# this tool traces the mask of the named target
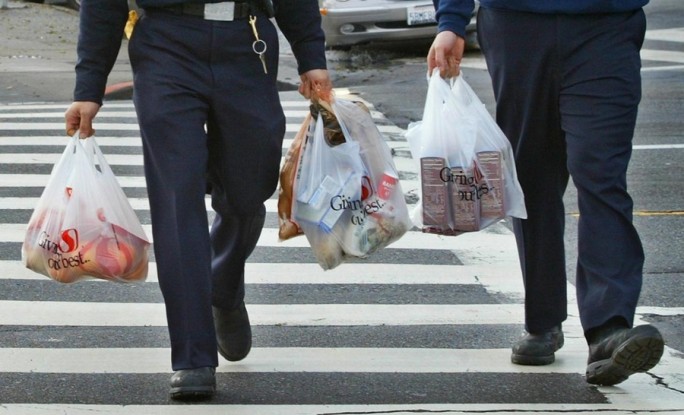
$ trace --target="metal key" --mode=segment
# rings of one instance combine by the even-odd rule
[[[267,49],[267,45],[264,41],[260,39],[256,26],[256,16],[249,16],[249,23],[252,27],[252,29],[254,34],[255,40],[252,44],[253,51],[256,53],[261,61],[265,74],[268,74],[267,69],[266,60],[264,55]]]

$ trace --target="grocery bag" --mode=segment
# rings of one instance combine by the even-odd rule
[[[423,119],[410,125],[405,134],[413,157],[418,163],[417,167],[420,174],[420,202],[412,212],[412,222],[424,232],[446,235],[453,235],[481,230],[509,216],[523,219],[527,217],[523,193],[517,178],[512,148],[509,141],[461,74],[450,82],[443,79],[436,70],[429,80]]]
[[[330,105],[321,101],[312,131],[302,145],[301,156],[295,181],[292,215],[306,236],[322,269],[332,269],[351,257],[365,257],[393,243],[406,233],[412,225],[397,171],[390,150],[373,121],[369,110],[362,103],[336,98]]]
[[[22,247],[22,260],[27,268],[60,282],[69,283],[85,279],[95,278],[123,282],[145,281],[148,270],[148,251],[150,244],[136,215],[94,138],[78,139],[78,131],[69,141],[59,160],[53,167],[49,180],[30,218]]]

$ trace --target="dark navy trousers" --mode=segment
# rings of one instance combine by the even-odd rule
[[[631,326],[641,288],[644,255],[640,239],[632,223],[633,202],[627,190],[626,174],[630,158],[638,105],[641,97],[640,50],[645,32],[645,17],[642,10],[622,14],[548,15],[481,8],[478,19],[478,34],[492,80],[496,102],[497,121],[511,142],[515,153],[517,174],[524,192],[528,219],[513,221],[525,286],[525,321],[528,332],[542,332],[567,319],[566,266],[564,244],[565,214],[563,198],[570,176],[576,188],[579,209],[576,289],[581,322],[585,331],[598,326],[615,317],[622,317]]]
[[[264,201],[273,195],[277,185],[285,125],[285,119],[276,86],[278,51],[277,31],[265,15],[257,15],[258,34],[268,45],[266,56],[268,74],[264,73],[261,61],[252,49],[254,35],[247,19],[225,22],[208,21],[198,17],[172,14],[166,11],[146,10],[145,15],[137,24],[129,45],[129,53],[134,75],[134,99],[142,136],[146,179],[151,211],[154,245],[160,287],[164,298],[171,344],[173,370],[219,365],[211,305],[226,309],[236,308],[244,299],[244,275],[245,261],[256,246],[265,218]],[[216,215],[210,230],[205,202],[206,181],[210,183],[212,204]]]

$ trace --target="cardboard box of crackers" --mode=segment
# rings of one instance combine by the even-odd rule
[[[450,235],[481,230],[492,223],[505,217],[504,192],[504,179],[501,151],[481,151],[476,154],[471,167],[450,166],[444,157],[424,157],[420,159],[420,167],[422,198],[422,214],[423,232]]]

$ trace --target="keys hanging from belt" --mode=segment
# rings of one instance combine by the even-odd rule
[[[266,60],[264,55],[267,49],[267,45],[264,41],[259,38],[259,36],[256,25],[257,16],[249,15],[249,23],[252,27],[253,32],[255,40],[252,44],[253,51],[256,53],[261,61],[265,74],[268,74],[267,69]]]

